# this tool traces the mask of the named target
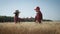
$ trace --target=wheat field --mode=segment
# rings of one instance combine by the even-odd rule
[[[26,22],[16,23],[16,24],[13,22],[7,22],[5,23],[0,23],[0,34],[60,34],[60,22],[43,22],[39,24],[40,23],[30,22]]]

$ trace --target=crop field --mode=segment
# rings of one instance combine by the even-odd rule
[[[40,23],[30,22],[24,22],[16,23],[16,24],[13,22],[6,22],[4,23],[0,22],[0,34],[60,34],[60,22],[43,22],[39,24]]]

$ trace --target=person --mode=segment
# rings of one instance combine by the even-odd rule
[[[35,10],[37,14],[36,14],[35,18],[35,22],[41,23],[42,19],[42,14],[40,10],[40,7],[37,6],[34,10]]]
[[[20,22],[20,18],[18,17],[20,12],[18,11],[20,10],[17,10],[13,13],[15,14],[14,18],[14,22],[17,23],[19,20]]]

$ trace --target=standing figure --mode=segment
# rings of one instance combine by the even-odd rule
[[[21,20],[18,18],[20,17],[18,17],[20,12],[18,11],[20,10],[17,10],[13,13],[15,14],[14,18],[14,22],[16,23]]]
[[[35,17],[35,22],[41,23],[42,18],[42,14],[40,10],[40,7],[36,7],[36,9],[34,9],[37,13]]]

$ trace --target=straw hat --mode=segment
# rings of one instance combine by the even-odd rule
[[[20,13],[19,10],[17,10],[13,13],[16,14]]]

